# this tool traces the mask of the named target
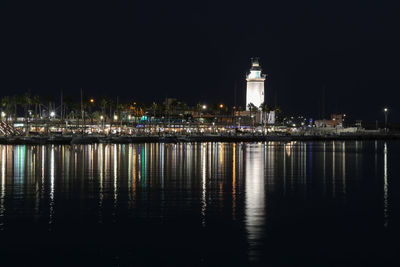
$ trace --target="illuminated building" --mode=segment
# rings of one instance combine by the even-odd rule
[[[259,63],[259,59],[257,58],[252,58],[252,66],[249,73],[246,78],[247,82],[246,103],[246,110],[250,110],[248,106],[250,103],[254,104],[258,109],[264,101],[264,82],[266,78],[266,74],[262,74],[262,70]]]

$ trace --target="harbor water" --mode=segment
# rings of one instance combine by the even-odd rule
[[[395,266],[398,261],[399,220],[400,216],[400,141],[327,141],[326,142],[190,143],[99,144],[83,145],[0,145],[0,266],[36,266],[43,265],[62,266],[315,266]]]

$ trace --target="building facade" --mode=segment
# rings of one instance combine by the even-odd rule
[[[258,109],[265,101],[264,87],[264,83],[266,78],[266,74],[262,74],[262,70],[259,63],[259,58],[252,58],[251,61],[252,61],[252,65],[250,71],[250,73],[248,73],[246,78],[247,82],[246,101],[246,110],[249,110],[249,104],[251,103],[255,105]]]

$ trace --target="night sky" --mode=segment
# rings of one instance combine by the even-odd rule
[[[0,85],[1,95],[23,92],[29,87],[34,94],[59,96],[60,89],[78,99],[81,86],[89,96],[97,97],[103,94],[140,101],[161,101],[166,97],[174,97],[192,104],[199,102],[222,102],[233,105],[235,82],[237,87],[237,104],[245,104],[245,75],[250,67],[250,57],[259,56],[264,71],[268,76],[266,91],[268,103],[273,106],[276,102],[288,113],[318,117],[321,112],[322,90],[326,87],[327,97],[327,113],[343,112],[354,118],[372,121],[384,119],[382,109],[386,104],[391,110],[390,120],[399,121],[400,113],[398,102],[400,85],[400,8],[396,1],[238,1],[137,1],[53,1],[46,3],[11,1],[0,4],[1,22],[1,74]]]

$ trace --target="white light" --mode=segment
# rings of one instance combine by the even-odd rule
[[[2,111],[1,113],[1,117],[5,117],[6,115],[6,113]]]
[[[388,110],[388,108],[384,108],[384,112],[387,112]]]
[[[204,110],[208,107],[205,105],[203,105],[202,108]]]
[[[51,117],[54,117],[55,116],[55,112],[53,110],[50,114]]]
[[[100,116],[100,119],[103,120],[105,118],[102,116]]]
[[[118,116],[116,115],[114,115],[114,120],[117,120],[118,118]]]

